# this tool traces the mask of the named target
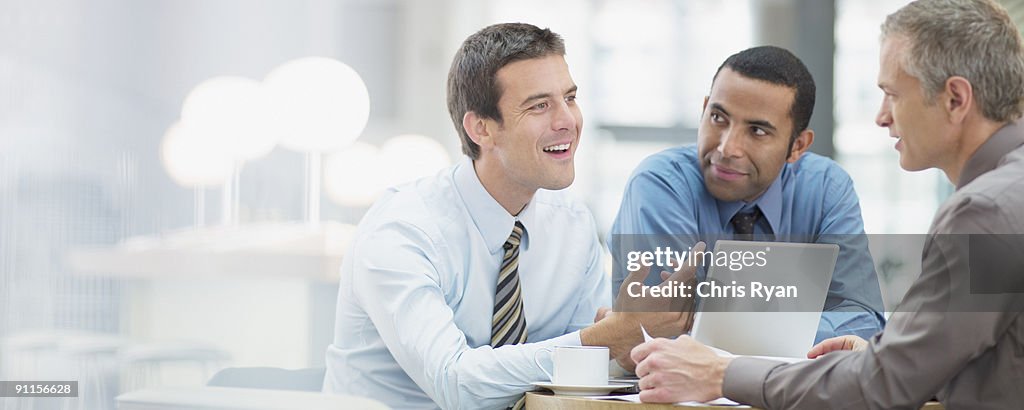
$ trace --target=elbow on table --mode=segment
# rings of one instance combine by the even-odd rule
[[[487,371],[488,367],[501,366],[492,360],[486,363],[477,358],[472,349],[468,349],[452,357],[440,370],[434,379],[434,393],[432,397],[440,407],[446,409],[469,408],[506,408],[512,405],[526,389],[517,392],[515,387],[493,377],[502,370]]]

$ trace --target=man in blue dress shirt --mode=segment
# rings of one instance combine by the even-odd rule
[[[708,240],[711,249],[714,237],[740,236],[795,241],[814,241],[840,244],[841,249],[815,340],[851,333],[866,338],[881,330],[885,320],[879,312],[884,310],[872,259],[868,251],[858,199],[849,176],[831,159],[806,152],[815,136],[808,127],[814,104],[815,83],[800,59],[782,48],[766,46],[744,50],[727,58],[716,73],[709,96],[705,98],[697,144],[669,149],[644,159],[628,181],[620,209],[608,238],[614,256],[626,242],[639,235],[672,235],[674,248],[685,250],[699,240]],[[614,263],[612,289],[617,289],[627,275],[621,263]],[[660,279],[652,275],[649,284]]]
[[[498,24],[469,36],[455,56],[448,79],[448,106],[467,158],[437,175],[391,189],[365,214],[341,269],[334,341],[326,352],[325,392],[372,397],[396,408],[504,408],[516,402],[536,382],[548,379],[533,360],[540,349],[556,346],[606,346],[614,358],[628,357],[629,350],[643,341],[639,323],[655,334],[678,335],[686,324],[686,314],[646,308],[649,313],[622,313],[593,324],[598,307],[610,303],[609,283],[601,261],[601,248],[590,211],[563,191],[574,180],[574,153],[580,141],[582,117],[576,102],[576,89],[564,58],[564,44],[557,34],[526,24]]]

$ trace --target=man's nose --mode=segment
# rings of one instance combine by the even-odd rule
[[[729,127],[729,129],[724,132],[718,146],[718,151],[725,157],[737,157],[742,156],[742,136],[738,135],[738,127]]]
[[[884,128],[888,128],[892,124],[892,120],[891,109],[887,100],[883,99],[878,112],[876,116],[875,121],[877,125]]]
[[[574,108],[567,102],[563,100],[562,102],[556,103],[554,115],[552,119],[552,129],[557,131],[574,129],[578,126],[577,121],[577,116],[575,115]]]

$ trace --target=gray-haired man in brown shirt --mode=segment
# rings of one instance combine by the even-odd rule
[[[922,271],[883,331],[868,341],[851,336],[829,339],[814,347],[808,355],[816,360],[790,364],[751,358],[722,358],[689,337],[645,343],[632,351],[644,401],[661,402],[714,399],[722,396],[762,408],[827,408],[916,409],[935,396],[949,409],[1024,408],[1024,270],[1024,185],[1024,124],[1018,124],[1024,99],[1024,55],[1020,35],[1004,9],[991,0],[918,0],[890,15],[883,24],[879,84],[885,95],[876,121],[896,139],[902,168],[913,171],[939,167],[957,188],[935,216],[922,257]]]

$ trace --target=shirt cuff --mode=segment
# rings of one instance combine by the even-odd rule
[[[777,367],[786,363],[776,361],[747,357],[735,357],[726,368],[723,384],[723,396],[734,401],[760,408],[768,408],[767,399],[764,394],[764,385],[769,374]]]
[[[582,346],[582,344],[579,330],[573,332],[544,341],[542,344],[553,347],[556,346],[570,346],[577,347]]]

